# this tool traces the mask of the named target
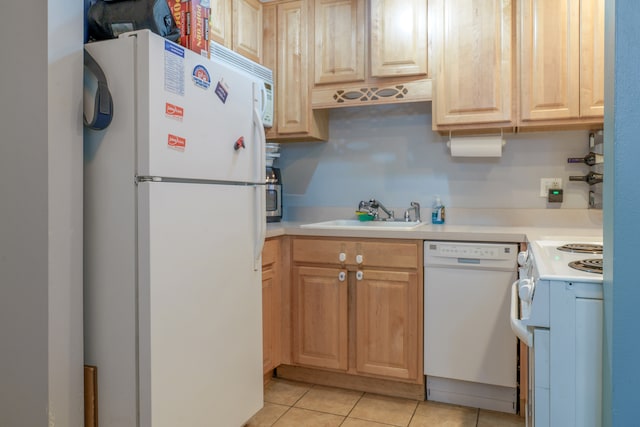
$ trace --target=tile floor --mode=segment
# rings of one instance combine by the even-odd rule
[[[273,379],[266,385],[264,398],[266,404],[244,427],[383,427],[388,426],[407,427],[521,427],[525,425],[524,418],[514,415],[428,401],[421,402],[360,392],[302,383],[279,379]]]

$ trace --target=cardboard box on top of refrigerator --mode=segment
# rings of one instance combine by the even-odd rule
[[[189,49],[209,58],[209,18],[211,9],[210,6],[210,0],[188,0],[191,6],[190,11],[190,24],[189,45]]]
[[[189,49],[190,19],[190,0],[167,0],[177,26],[180,31],[180,35],[179,44]]]

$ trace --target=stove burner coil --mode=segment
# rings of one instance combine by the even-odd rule
[[[574,253],[597,254],[602,254],[603,250],[603,246],[599,244],[577,243],[569,243],[571,244],[566,244],[557,248],[557,249],[561,251]]]
[[[575,261],[568,263],[569,267],[582,271],[591,273],[602,274],[603,270],[602,263],[603,261],[600,257],[595,259],[588,259]]]

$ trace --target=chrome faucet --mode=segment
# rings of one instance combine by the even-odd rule
[[[369,214],[373,216],[376,220],[385,221],[394,221],[393,211],[387,208],[379,201],[375,199],[372,199],[367,202],[363,200],[358,204],[358,210],[366,209]],[[378,217],[378,209],[382,209],[383,213],[387,214],[387,218],[382,219]]]
[[[362,211],[364,212],[365,210],[370,213],[372,213],[369,204],[369,202],[362,200],[364,201],[360,201],[358,207],[357,211]]]
[[[410,208],[406,209],[404,213],[404,218],[406,222],[410,222],[410,211],[413,210],[414,212],[415,221],[417,222],[421,222],[420,213],[420,205],[417,201],[413,201],[411,202],[410,203]]]

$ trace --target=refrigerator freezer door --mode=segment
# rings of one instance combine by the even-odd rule
[[[253,86],[255,78],[221,63],[213,62],[191,51],[149,32],[137,32],[138,42],[138,67],[139,165],[138,174],[143,175],[248,182],[264,182],[260,168],[264,154],[258,132],[264,133],[264,128],[254,123],[253,110],[256,103]],[[149,48],[143,48],[148,42]]]
[[[138,288],[139,328],[140,425],[158,427],[242,426],[262,406],[261,273],[254,270],[252,253],[256,234],[254,216],[255,187],[162,182],[139,184],[139,284]]]

